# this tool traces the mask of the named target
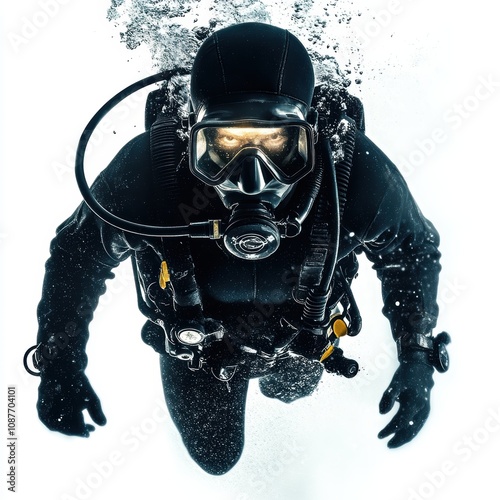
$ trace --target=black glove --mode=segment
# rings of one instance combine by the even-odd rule
[[[49,376],[43,373],[39,389],[37,408],[40,420],[51,430],[60,432],[64,434],[85,437],[89,437],[90,433],[96,429],[93,425],[85,423],[82,410],[88,410],[89,415],[95,423],[101,426],[106,424],[106,418],[102,410],[100,401],[83,372],[80,371],[72,375],[62,374],[55,376]]]
[[[396,448],[412,440],[422,428],[430,413],[430,391],[434,384],[432,376],[434,371],[433,366],[428,362],[426,353],[415,351],[401,359],[401,363],[394,376],[388,388],[384,393],[379,406],[381,414],[386,414],[393,408],[395,401],[399,402],[399,408],[396,414],[387,426],[377,436],[382,439],[394,434],[388,443],[388,448]]]

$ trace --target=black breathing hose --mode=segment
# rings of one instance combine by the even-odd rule
[[[75,169],[75,175],[79,189],[86,204],[97,216],[110,225],[127,232],[150,237],[181,237],[217,239],[224,235],[224,224],[219,220],[211,220],[191,223],[187,225],[171,226],[148,225],[124,219],[110,212],[98,202],[92,193],[85,176],[84,167],[85,154],[88,143],[96,127],[109,111],[128,96],[141,89],[152,84],[167,80],[178,75],[182,76],[190,73],[185,67],[179,69],[164,71],[133,83],[118,93],[104,104],[95,114],[84,129],[79,141],[76,154]],[[300,233],[302,224],[308,215],[312,207],[321,186],[323,173],[320,167],[310,179],[303,195],[299,201],[293,216],[289,216],[285,221],[285,237],[295,237]]]
[[[87,145],[96,127],[107,113],[120,102],[135,92],[149,85],[170,79],[177,75],[185,75],[190,72],[186,69],[176,69],[162,72],[143,79],[125,88],[105,103],[96,113],[86,126],[80,138],[76,154],[75,173],[78,186],[85,202],[94,213],[105,222],[121,230],[145,236],[162,237],[178,237],[211,238],[217,237],[218,229],[218,221],[197,222],[182,226],[159,226],[140,224],[119,217],[105,209],[94,197],[86,180],[84,170],[84,161]]]
[[[286,237],[294,237],[300,233],[303,223],[309,214],[316,200],[322,184],[324,175],[324,169],[321,154],[316,154],[316,164],[314,169],[305,180],[306,183],[302,192],[298,200],[296,208],[292,212],[286,219]]]
[[[321,149],[318,161],[321,162],[326,158],[329,166],[325,169],[326,179],[325,185],[329,192],[327,194],[333,204],[333,213],[326,213],[326,219],[330,227],[331,240],[327,242],[327,255],[324,267],[322,272],[320,284],[314,289],[309,290],[304,306],[302,318],[308,325],[317,326],[323,325],[328,318],[326,318],[326,309],[329,297],[331,283],[333,279],[338,254],[340,227],[339,201],[336,177],[335,168],[332,158],[330,143],[327,137],[321,138]],[[321,193],[320,195],[318,211],[323,213],[324,207],[321,206]],[[319,212],[319,216],[323,219],[325,214]]]

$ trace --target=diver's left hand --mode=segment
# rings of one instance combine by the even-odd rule
[[[387,414],[393,407],[395,402],[399,402],[399,409],[388,425],[377,436],[382,439],[394,434],[388,443],[388,448],[396,448],[411,441],[419,432],[428,418],[430,411],[430,391],[434,384],[432,377],[434,368],[423,359],[417,356],[402,360],[388,388],[383,395],[379,407],[381,414]]]
[[[70,436],[89,437],[91,432],[95,430],[95,426],[85,422],[83,410],[87,410],[92,421],[101,426],[106,425],[106,418],[103,412],[99,398],[95,392],[83,371],[77,371],[73,373],[65,373],[60,375],[43,373],[40,381],[37,408],[40,420],[49,429]]]

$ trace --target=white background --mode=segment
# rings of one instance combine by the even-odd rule
[[[253,383],[248,399],[246,445],[241,461],[224,477],[209,477],[191,461],[165,411],[156,354],[140,341],[141,316],[136,310],[129,262],[120,267],[92,323],[88,373],[109,421],[88,439],[70,438],[48,431],[38,420],[35,408],[38,381],[24,373],[21,364],[23,352],[36,341],[36,307],[40,297],[44,264],[55,228],[81,200],[72,173],[72,159],[81,130],[97,109],[121,88],[153,72],[147,48],[129,51],[119,42],[119,30],[106,20],[107,0],[56,2],[50,16],[43,14],[42,1],[2,2],[0,242],[1,262],[1,428],[6,435],[7,386],[17,385],[18,461],[17,498],[50,500],[127,498],[282,499],[414,499],[499,498],[500,412],[497,360],[500,345],[497,321],[499,270],[495,253],[498,210],[498,128],[500,105],[500,68],[498,62],[497,12],[487,0],[463,4],[416,0],[396,2],[359,0],[354,6],[362,15],[353,19],[351,35],[340,34],[340,45],[356,43],[364,81],[352,91],[364,99],[368,135],[400,166],[423,211],[435,224],[442,236],[443,268],[439,292],[441,312],[438,328],[452,333],[450,373],[435,376],[431,417],[418,438],[399,450],[388,450],[377,434],[390,418],[378,414],[378,402],[397,365],[388,325],[380,313],[381,303],[378,281],[365,261],[355,287],[365,326],[359,337],[343,342],[346,352],[360,361],[362,372],[353,380],[325,376],[316,394],[290,406],[263,398]],[[89,158],[97,171],[128,138],[141,131],[142,105],[136,98],[115,111],[113,126],[106,122],[97,133]],[[0,488],[2,499],[10,495],[3,471]],[[7,448],[3,447],[0,470],[7,472]],[[336,20],[330,19],[327,29],[337,30]]]

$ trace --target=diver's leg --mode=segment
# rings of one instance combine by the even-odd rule
[[[181,435],[187,449],[194,460],[208,473],[218,475],[228,472],[240,458],[244,442],[244,419],[248,382],[236,373],[229,383],[222,382],[201,370],[191,371],[184,362],[165,354],[160,356],[162,379],[166,403],[171,416]]]

